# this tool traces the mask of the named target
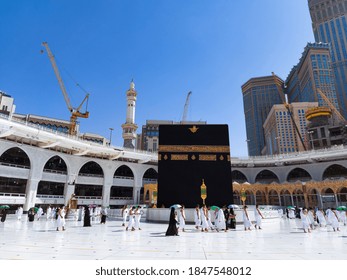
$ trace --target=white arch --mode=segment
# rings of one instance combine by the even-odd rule
[[[286,173],[286,181],[290,182],[288,180],[288,178],[289,174],[296,169],[300,169],[306,171],[309,175],[311,179],[311,181],[313,177],[312,177],[311,173],[304,168],[302,167],[295,166]]]

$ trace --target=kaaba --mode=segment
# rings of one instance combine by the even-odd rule
[[[202,205],[204,201],[206,205],[210,206],[214,205],[219,206],[228,205],[233,203],[233,197],[231,171],[230,156],[229,134],[227,125],[159,125],[158,174],[158,207],[162,206],[169,207],[174,204],[182,204],[189,208],[195,207],[198,204]],[[204,184],[206,189],[200,187]]]

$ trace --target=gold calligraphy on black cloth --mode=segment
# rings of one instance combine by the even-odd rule
[[[207,161],[230,161],[230,150],[229,146],[217,146],[195,145],[159,145],[159,160],[165,159],[163,160],[182,161],[192,160]]]
[[[190,153],[194,152],[201,153],[230,153],[230,148],[229,146],[225,146],[195,145],[159,145],[159,152],[161,153],[165,152],[172,153],[182,153],[186,152]]]

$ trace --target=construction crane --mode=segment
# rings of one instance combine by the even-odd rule
[[[342,124],[346,124],[346,120],[342,115],[336,108],[334,105],[327,96],[323,93],[321,89],[317,88],[317,90],[320,95],[327,104],[328,106],[341,123]]]
[[[290,117],[296,133],[305,151],[307,151],[307,149],[303,139],[301,136],[300,130],[299,129],[295,121],[292,113],[290,108],[290,104],[285,100],[285,95],[283,91],[281,86],[277,83],[276,79],[276,75],[272,71],[272,75],[274,79],[274,82],[276,86],[282,101]]]
[[[186,98],[186,102],[185,102],[183,114],[182,121],[183,122],[187,121],[187,117],[188,113],[189,103],[190,97],[192,93],[193,92],[189,91]]]
[[[53,54],[52,53],[49,47],[47,42],[43,42],[42,44],[46,49],[49,58],[54,70],[54,72],[57,78],[59,85],[64,97],[65,101],[66,104],[71,114],[70,119],[69,135],[76,135],[77,133],[77,118],[87,118],[89,117],[89,113],[86,108],[86,112],[80,112],[80,110],[84,103],[86,102],[86,106],[88,106],[88,104],[89,94],[87,93],[85,97],[81,103],[77,108],[74,108],[71,104],[70,99],[67,92],[60,74]]]

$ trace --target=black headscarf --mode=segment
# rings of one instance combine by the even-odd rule
[[[174,207],[171,207],[170,218],[169,223],[171,224],[172,223],[176,223],[175,212],[175,211]]]

